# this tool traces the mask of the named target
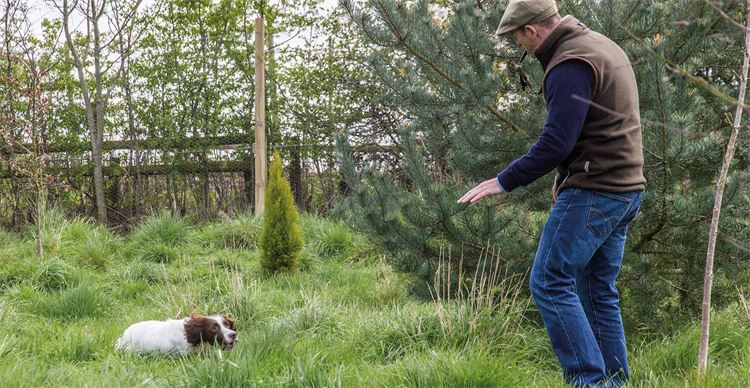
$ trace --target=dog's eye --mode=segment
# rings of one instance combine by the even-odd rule
[[[217,332],[219,329],[219,325],[215,323],[215,324],[212,325],[211,329],[213,332]]]

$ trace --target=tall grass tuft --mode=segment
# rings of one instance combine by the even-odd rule
[[[282,386],[309,387],[316,387],[339,386],[341,384],[332,384],[329,380],[326,356],[324,353],[309,353],[307,352],[301,355],[296,355],[291,365],[288,365],[282,373],[278,383]]]
[[[108,266],[112,257],[116,255],[116,248],[119,244],[117,240],[109,233],[105,231],[93,230],[91,234],[86,237],[74,250],[77,261],[79,265],[99,270],[105,270]]]
[[[435,387],[518,387],[522,386],[535,387],[553,387],[554,385],[538,383],[534,384],[531,379],[532,371],[527,370],[516,364],[512,354],[507,353],[499,356],[492,356],[482,352],[460,349],[462,350],[434,351],[414,353],[395,363],[379,373],[377,385],[382,386]]]
[[[185,380],[180,385],[192,387],[205,387],[209,386],[224,387],[235,387],[280,386],[276,376],[279,368],[288,363],[288,358],[285,353],[289,352],[290,342],[287,337],[274,331],[251,329],[251,332],[244,336],[236,349],[224,360],[214,357],[215,353],[210,353],[205,357],[179,359],[179,365],[184,371]]]
[[[140,227],[133,232],[130,237],[129,249],[133,256],[148,261],[163,263],[168,263],[177,260],[180,256],[180,251],[178,248],[188,243],[191,235],[191,228],[185,220],[178,218],[166,213],[163,213],[149,219]]]
[[[91,237],[90,236],[98,231],[97,227],[89,220],[78,217],[64,222],[61,235],[66,244],[71,245],[79,244],[84,242]]]
[[[522,330],[523,317],[530,304],[530,298],[522,295],[523,287],[522,276],[510,274],[509,267],[501,265],[502,260],[496,249],[489,245],[481,251],[474,274],[464,274],[463,253],[455,268],[451,253],[441,249],[438,268],[435,273],[434,286],[430,291],[443,335],[453,340],[459,346],[479,334],[498,340],[511,338],[513,334]]]
[[[200,231],[197,236],[197,240],[203,245],[210,248],[219,249],[248,250],[252,249],[256,246],[260,227],[261,218],[253,216],[252,214],[242,214],[237,217],[207,226]]]
[[[25,280],[34,278],[38,270],[35,263],[28,259],[19,259],[14,256],[10,255],[6,258],[0,259],[0,293],[6,288],[11,287]]]
[[[737,288],[738,300],[738,304],[740,311],[741,315],[745,317],[749,320],[750,320],[750,306],[744,293],[741,288]]]
[[[257,301],[260,294],[260,288],[256,279],[252,279],[247,285],[242,276],[234,274],[226,282],[225,304],[227,312],[232,314],[241,322],[251,322],[257,320],[258,310],[258,305]]]
[[[346,255],[348,253],[354,248],[354,238],[352,232],[342,224],[336,223],[331,223],[324,226],[322,233],[318,234],[316,242],[318,254],[322,257],[334,257]]]
[[[683,378],[688,377],[695,372],[700,333],[699,321],[692,324],[674,336],[661,339],[641,348],[636,357],[640,368],[634,367],[634,377],[648,379],[642,373],[646,372],[652,375],[670,376]],[[709,354],[713,364],[726,366],[737,366],[750,361],[750,329],[747,324],[748,317],[739,306],[733,305],[723,311],[719,314],[715,314],[712,320],[711,333],[709,345]]]
[[[326,220],[321,220],[305,216],[301,218],[300,225],[306,237],[306,251],[312,251],[317,256],[323,258],[332,258],[346,256],[354,252],[356,239],[352,231],[344,224],[339,222]]]
[[[143,260],[160,263],[168,263],[176,261],[180,256],[178,249],[159,241],[151,241],[135,248],[135,250],[137,257]]]
[[[360,321],[359,326],[354,328],[350,335],[352,343],[350,347],[361,353],[360,357],[369,362],[378,363],[392,363],[410,354],[425,351],[442,343],[443,339],[439,320],[430,306],[423,304],[406,304],[398,306],[386,311],[367,315]]]
[[[163,213],[147,220],[131,234],[130,239],[131,243],[136,244],[145,244],[155,242],[161,243],[167,246],[176,247],[187,242],[191,233],[191,229],[188,223],[184,220],[173,216],[167,213]]]
[[[290,336],[299,335],[307,332],[309,333],[334,329],[336,326],[336,322],[332,313],[334,309],[328,308],[323,303],[319,297],[302,289],[300,292],[302,304],[300,307],[291,310],[287,313],[278,317],[277,319],[272,320],[270,327],[275,330],[286,331]]]
[[[33,240],[41,242],[42,252],[43,256],[58,255],[63,245],[64,237],[63,233],[67,222],[62,212],[54,208],[50,208],[40,214],[37,214],[37,221],[38,228],[31,229],[31,236]]]
[[[67,320],[91,317],[100,317],[105,315],[111,305],[111,301],[107,295],[96,289],[89,286],[81,286],[76,288],[67,289],[57,294],[53,294],[46,298],[37,301],[35,308],[37,313],[43,316],[56,319]]]
[[[71,274],[71,268],[63,261],[57,258],[49,259],[39,266],[35,278],[35,283],[40,289],[48,292],[61,290],[66,288],[72,283]]]
[[[101,333],[91,332],[91,327],[79,327],[75,326],[68,329],[59,340],[52,344],[52,349],[51,354],[54,358],[74,363],[86,362],[98,359],[104,350],[101,345],[102,338]]]
[[[18,239],[16,235],[4,229],[0,228],[0,252],[2,252],[3,248],[15,243],[19,240]]]
[[[143,282],[149,284],[156,284],[165,282],[167,279],[167,274],[163,266],[151,262],[137,261],[133,261],[126,266],[123,272],[123,277],[127,280],[134,282]]]

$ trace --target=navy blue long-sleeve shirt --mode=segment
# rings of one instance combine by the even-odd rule
[[[547,98],[547,118],[542,133],[527,153],[513,162],[497,175],[497,181],[502,191],[511,191],[520,186],[525,186],[550,172],[562,163],[571,153],[580,135],[585,120],[587,116],[594,85],[594,74],[589,64],[579,60],[569,60],[555,66],[548,74],[544,86]]]

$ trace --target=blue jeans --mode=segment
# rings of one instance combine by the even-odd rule
[[[542,317],[553,347],[563,369],[566,382],[579,386],[620,386],[628,380],[629,373],[624,332],[615,281],[620,271],[624,250],[628,225],[635,216],[640,206],[642,192],[610,193],[574,188],[569,188],[560,193],[543,230],[530,277],[531,292]]]

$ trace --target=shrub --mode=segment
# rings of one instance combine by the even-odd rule
[[[296,209],[289,183],[282,177],[282,164],[280,155],[277,151],[274,155],[274,160],[271,164],[267,191],[265,195],[265,211],[259,241],[259,245],[261,252],[261,263],[265,271],[272,273],[283,271],[294,272],[298,270],[303,244],[302,233],[299,224],[299,216]]]

